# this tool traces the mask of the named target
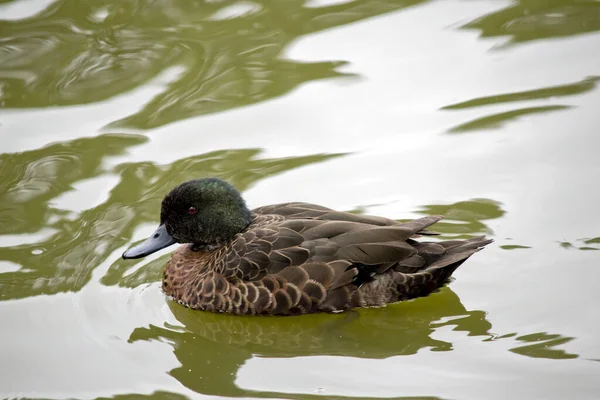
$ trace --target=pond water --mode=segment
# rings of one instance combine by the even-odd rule
[[[600,2],[592,0],[354,0],[202,1],[180,0],[0,0],[0,398],[71,399],[253,398],[600,399],[600,214],[600,113]],[[488,234],[496,241],[459,268],[450,284],[429,297],[376,309],[285,318],[240,317],[191,311],[169,301],[160,290],[160,275],[172,248],[142,260],[122,261],[120,253],[155,229],[163,194],[184,180],[210,176],[225,178],[241,190],[250,206],[295,200],[403,220],[435,212],[447,217],[434,227],[446,238]]]

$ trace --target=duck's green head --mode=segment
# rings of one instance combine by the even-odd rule
[[[138,258],[146,256],[175,243],[192,243],[204,248],[216,248],[221,246],[247,227],[252,219],[252,213],[247,207],[240,193],[231,184],[216,178],[208,178],[188,181],[176,187],[163,199],[161,208],[160,225],[148,239],[124,252],[122,257],[125,259]]]

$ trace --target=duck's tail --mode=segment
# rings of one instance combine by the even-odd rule
[[[472,255],[481,250],[487,245],[493,242],[493,239],[487,239],[484,235],[466,240],[456,240],[437,242],[415,242],[411,243],[417,248],[418,257],[426,262],[417,268],[410,265],[400,265],[397,269],[397,275],[398,287],[401,299],[407,299],[424,296],[434,291],[445,284],[456,269]]]
[[[445,248],[445,254],[429,266],[426,270],[441,269],[450,274],[473,254],[483,249],[488,244],[492,243],[494,239],[488,239],[484,236],[480,236],[466,240],[461,240],[445,241],[437,243],[438,244]]]

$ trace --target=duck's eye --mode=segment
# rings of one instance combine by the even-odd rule
[[[196,207],[192,206],[191,205],[188,209],[188,214],[192,215],[196,214],[198,210],[197,209]]]

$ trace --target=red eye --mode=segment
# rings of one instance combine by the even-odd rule
[[[191,205],[188,209],[188,214],[192,215],[196,214],[198,210],[197,209],[196,207],[192,206]]]

